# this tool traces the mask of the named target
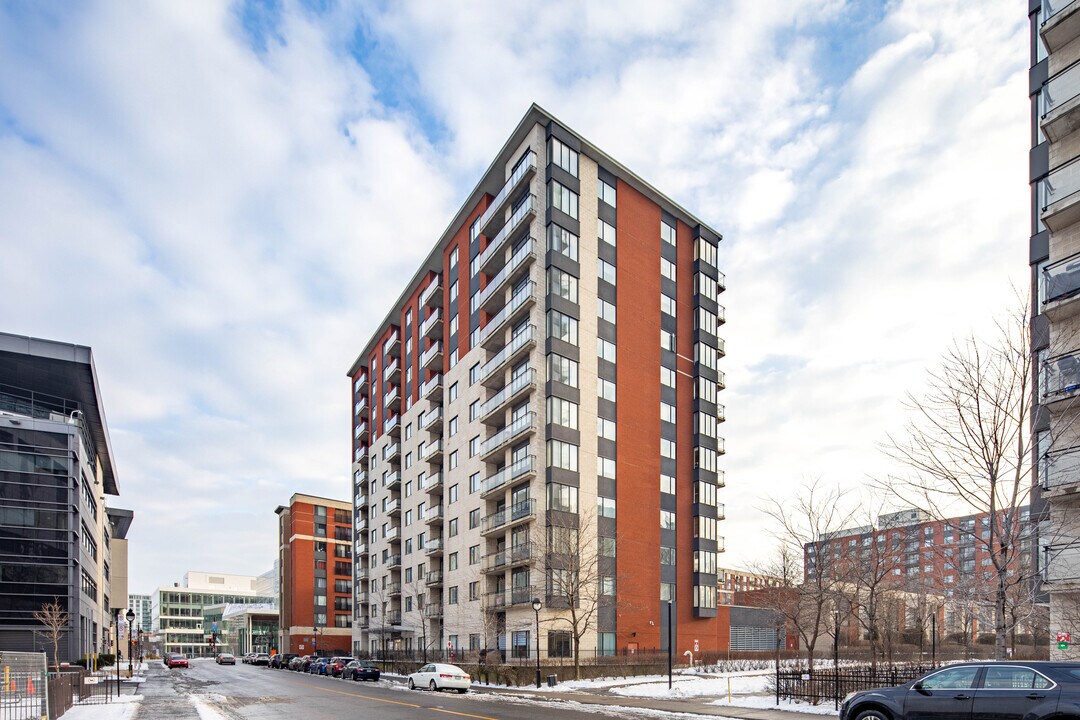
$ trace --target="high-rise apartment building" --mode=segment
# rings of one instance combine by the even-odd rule
[[[497,649],[516,657],[530,656],[537,644],[534,601],[540,601],[540,654],[557,657],[571,652],[570,602],[590,621],[580,649],[603,654],[667,646],[667,601],[675,603],[676,648],[726,649],[727,631],[717,620],[717,556],[725,547],[717,525],[723,520],[720,422],[724,309],[717,301],[725,283],[716,261],[720,234],[534,104],[527,113],[349,369],[354,416],[353,475],[356,565],[355,650]]]
[[[43,627],[32,617],[44,604],[56,601],[71,620],[60,643],[60,661],[73,661],[91,653],[112,651],[116,613],[128,608],[126,535],[133,516],[132,511],[106,507],[106,496],[119,496],[113,455],[92,353],[89,347],[0,333],[0,582],[0,647],[8,650],[52,652],[52,645],[34,634]]]
[[[1035,397],[1032,425],[1035,446],[1032,515],[1038,521],[1040,580],[1049,597],[1051,638],[1059,631],[1075,632],[1080,602],[1080,481],[1080,430],[1077,397],[1080,393],[1080,131],[1080,0],[1029,0],[1031,66],[1029,77],[1031,121],[1030,181],[1032,212],[1029,260],[1032,280],[1032,341]],[[1050,658],[1063,660],[1079,658],[1075,643],[1064,650],[1052,645]]]
[[[153,599],[151,595],[129,594],[129,606],[136,616],[132,626],[137,630],[141,629],[143,633],[148,634],[153,631],[152,615]]]
[[[287,506],[279,506],[276,510],[279,520],[279,567],[281,652],[330,655],[350,653],[352,644],[353,602],[352,504],[348,502],[295,493]]]

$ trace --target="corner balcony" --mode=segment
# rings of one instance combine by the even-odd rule
[[[537,335],[535,325],[528,325],[512,338],[510,342],[488,360],[481,368],[481,382],[485,387],[494,388],[502,387],[504,383],[503,371],[507,365],[511,364],[530,351],[535,345]]]
[[[504,292],[508,284],[512,284],[527,272],[536,259],[539,244],[536,239],[530,237],[523,246],[516,251],[509,261],[485,286],[478,294],[477,307],[489,313],[497,312],[503,305],[505,301]]]
[[[480,419],[486,424],[491,425],[503,424],[503,417],[498,412],[505,410],[506,406],[519,398],[531,393],[536,388],[536,372],[534,368],[529,368],[515,377],[504,387],[481,404],[479,410]]]
[[[538,597],[540,593],[538,588],[531,586],[517,587],[486,594],[485,610],[494,611],[499,611],[509,607],[518,606],[530,606],[534,597]]]
[[[528,311],[536,301],[536,281],[530,281],[517,291],[503,309],[489,319],[487,323],[480,329],[479,344],[489,351],[494,351],[504,344],[503,332],[506,326]]]
[[[371,576],[371,570],[367,567],[357,567],[355,573],[357,579],[363,581],[369,580]]]
[[[435,374],[421,385],[420,390],[420,397],[428,400],[434,403],[438,403],[442,401],[443,381],[442,374]]]
[[[501,573],[510,568],[530,563],[536,555],[536,549],[532,543],[526,543],[489,555],[482,557],[481,573]]]
[[[420,365],[423,370],[439,371],[442,370],[442,364],[443,344],[441,340],[435,342],[420,355]]]
[[[1052,585],[1052,590],[1066,589],[1060,586],[1075,586],[1080,583],[1080,544],[1074,542],[1064,544],[1050,545],[1043,548],[1043,580],[1045,584]]]
[[[368,372],[367,374],[366,368],[354,383],[354,393],[358,395],[366,395],[369,384]]]
[[[394,415],[389,417],[385,420],[383,429],[384,433],[393,437],[400,437],[401,431],[401,427],[399,415]]]
[[[527,199],[515,210],[511,217],[478,257],[478,262],[480,270],[489,275],[496,274],[503,265],[505,260],[505,251],[508,241],[518,230],[526,225],[536,213],[537,202],[535,196],[529,195]]]
[[[726,539],[722,536],[718,536],[716,540],[717,546],[717,552],[726,552]]]
[[[1080,219],[1080,159],[1076,159],[1052,171],[1046,179],[1039,181],[1044,204],[1042,208],[1042,221],[1051,231],[1059,232]]]
[[[718,276],[717,281],[718,291],[726,291],[726,278],[724,272],[717,272]]]
[[[436,275],[422,292],[419,299],[419,305],[426,307],[441,307],[443,303],[443,297],[441,281],[441,276]]]
[[[529,181],[535,174],[537,167],[537,154],[530,149],[526,155],[519,160],[512,170],[510,176],[496,195],[492,202],[481,216],[479,224],[480,232],[490,237],[492,233],[496,232],[505,215],[506,205],[509,200],[519,194],[525,183]]]
[[[424,618],[435,620],[441,619],[443,616],[443,609],[441,603],[435,603],[424,606],[422,613]]]
[[[486,497],[496,491],[503,489],[506,485],[519,479],[534,475],[536,471],[536,465],[535,456],[529,455],[485,478],[482,482],[481,496]]]
[[[421,323],[420,330],[421,337],[432,339],[442,338],[443,333],[442,312],[439,308],[429,313],[428,317]]]
[[[483,518],[481,525],[481,535],[488,535],[498,531],[502,531],[525,523],[534,520],[536,515],[536,499],[530,499],[515,504],[511,507],[502,509]]]
[[[1058,142],[1080,126],[1080,62],[1051,78],[1042,90],[1043,112],[1041,123],[1043,131],[1051,141]]]
[[[1048,51],[1052,53],[1059,50],[1080,35],[1080,3],[1075,0],[1042,0],[1042,16],[1043,22],[1039,32]]]
[[[718,389],[722,390],[726,388],[726,380],[725,373],[721,371],[716,372],[718,376],[717,385]]]
[[[366,519],[362,518],[357,518],[354,524],[355,530],[358,533],[366,532],[368,528],[368,523]]]
[[[1041,485],[1043,490],[1049,493],[1054,493],[1054,502],[1069,499],[1080,501],[1080,446],[1059,450],[1052,450],[1039,459],[1038,471]]]
[[[358,440],[362,440],[366,441],[368,438],[368,430],[369,430],[367,421],[365,420],[355,426],[354,434],[354,438]]]
[[[716,406],[716,415],[715,415],[717,422],[722,422],[726,421],[726,409],[724,405],[718,404]]]
[[[441,406],[437,406],[432,408],[423,414],[420,419],[420,428],[435,434],[441,434],[443,419],[443,411]]]
[[[399,382],[401,375],[401,364],[398,358],[393,358],[386,366],[384,370],[383,377],[384,381],[389,384],[396,384]]]
[[[1053,410],[1061,410],[1072,401],[1080,392],[1080,351],[1075,352],[1047,359],[1044,363],[1040,377],[1040,399],[1042,404]]]
[[[434,571],[430,571],[426,574],[425,581],[426,585],[431,586],[441,586],[443,583],[443,571],[439,570]]]
[[[395,490],[399,488],[401,483],[401,474],[399,471],[395,471],[384,477],[384,485],[387,490]]]
[[[444,508],[441,504],[427,508],[425,516],[425,522],[430,525],[441,525],[445,517]]]
[[[424,548],[425,553],[430,556],[442,556],[444,549],[443,539],[440,537],[435,537],[433,538],[429,538],[426,542]]]
[[[441,467],[443,456],[443,444],[441,438],[423,445],[422,454],[422,460]]]
[[[424,478],[423,489],[430,495],[442,495],[444,485],[442,472],[436,472]]]
[[[370,592],[357,592],[357,604],[363,605],[370,603]]]
[[[400,408],[401,399],[398,387],[394,386],[384,395],[383,402],[384,409],[396,411]]]
[[[356,402],[354,406],[354,411],[356,416],[366,418],[368,407],[366,394]]]
[[[383,349],[384,356],[392,357],[398,357],[400,354],[401,341],[400,340],[400,332],[395,328],[391,336],[384,342]]]
[[[715,506],[716,508],[716,520],[722,520],[726,519],[726,509],[724,503],[719,503]]]
[[[1060,322],[1080,312],[1080,253],[1047,265],[1043,270],[1039,280],[1041,284],[1041,293],[1044,303],[1040,309],[1053,322]]]
[[[535,431],[536,412],[528,412],[514,420],[481,443],[480,450],[481,459],[488,461],[494,454],[502,451],[509,444],[517,439]]]

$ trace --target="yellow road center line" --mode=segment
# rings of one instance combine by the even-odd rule
[[[436,708],[428,708],[434,711],[444,713],[456,715],[466,717],[472,718],[476,718],[480,720],[497,720],[497,719],[484,716],[476,715],[448,710]]]
[[[371,700],[386,703],[415,708],[421,708],[422,706],[415,704],[380,698],[358,694],[326,688],[315,688],[321,691],[343,695],[351,697]],[[494,719],[486,719],[489,720],[496,720]]]

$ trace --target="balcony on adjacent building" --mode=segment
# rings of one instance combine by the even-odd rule
[[[717,520],[723,520],[726,518],[726,514],[725,505],[719,502],[716,506],[716,514]]]
[[[1080,127],[1080,63],[1076,63],[1053,77],[1043,86],[1041,96],[1041,125],[1044,132],[1051,141],[1057,142]]]
[[[432,525],[439,524],[443,522],[445,516],[444,512],[444,508],[442,504],[428,507],[425,516],[425,522]]]
[[[434,571],[430,571],[426,574],[425,583],[430,586],[443,584],[443,570],[436,570]]]
[[[420,420],[420,428],[435,434],[441,434],[443,417],[443,411],[441,406],[435,406],[421,415]]]
[[[1042,0],[1041,14],[1042,24],[1039,30],[1042,36],[1043,42],[1049,52],[1056,52],[1075,39],[1080,36],[1080,3],[1075,0]]]
[[[1039,194],[1042,204],[1042,221],[1051,230],[1056,232],[1062,230],[1080,219],[1080,159],[1076,159],[1052,171],[1049,176],[1039,182]]]
[[[419,305],[427,307],[441,307],[443,303],[442,298],[441,276],[436,274],[421,293],[419,300]]]
[[[507,203],[520,193],[526,182],[534,176],[537,166],[537,154],[530,149],[515,165],[506,181],[491,203],[481,216],[478,227],[481,233],[490,237],[492,233],[497,232],[504,219]]]
[[[726,388],[726,380],[724,372],[718,371],[717,374],[718,375],[717,384],[718,389],[722,390]]]
[[[370,593],[365,591],[366,592],[358,592],[356,596],[358,605],[369,604],[370,602]]]
[[[726,278],[724,273],[718,272],[717,284],[719,292],[726,290]]]
[[[483,518],[481,525],[481,534],[485,535],[512,527],[535,519],[536,507],[536,499],[529,499],[515,504],[507,508],[502,509]]]
[[[387,364],[384,370],[383,378],[386,383],[393,384],[397,384],[401,376],[401,364],[398,358],[395,357]]]
[[[434,556],[438,556],[443,554],[444,546],[442,537],[427,538],[424,548],[427,555]]]
[[[385,621],[388,625],[395,626],[400,626],[402,623],[402,612],[399,610],[385,612]],[[396,588],[397,592],[392,594],[401,595],[400,585]]]
[[[441,374],[435,374],[421,385],[420,390],[420,397],[428,400],[434,403],[438,403],[442,401],[443,379]]]
[[[1080,583],[1080,541],[1060,544],[1050,545],[1043,547],[1043,582],[1049,585],[1074,585]],[[1063,588],[1055,587],[1052,590],[1058,590]]]
[[[1080,312],[1080,254],[1075,254],[1044,267],[1040,277],[1040,295],[1042,299],[1042,306],[1040,310],[1056,323]]]
[[[370,568],[361,566],[355,568],[355,574],[358,580],[366,580],[370,579],[371,573]]]
[[[1040,398],[1042,404],[1052,409],[1061,407],[1071,402],[1080,391],[1080,350],[1075,352],[1053,357],[1045,360],[1040,375]]]
[[[536,258],[539,242],[534,238],[530,237],[521,247],[516,250],[507,264],[494,276],[487,283],[477,296],[477,308],[489,313],[497,312],[505,303],[505,290],[508,284],[512,284],[527,272]]]
[[[384,394],[383,404],[384,408],[390,410],[395,410],[400,407],[400,394],[398,386],[393,386]]]
[[[385,513],[390,516],[399,516],[401,512],[401,501],[398,499],[393,499],[386,504]]]
[[[725,552],[726,548],[726,542],[725,537],[718,536],[716,540],[717,546],[717,552]]]
[[[384,539],[390,542],[400,542],[401,534],[400,527],[395,525],[387,528]]]
[[[494,351],[504,344],[503,332],[506,326],[510,324],[522,314],[529,310],[536,300],[536,282],[531,280],[518,289],[504,307],[489,319],[487,323],[480,329],[479,343],[490,351]]]
[[[502,450],[513,441],[522,436],[535,430],[536,412],[528,412],[515,419],[482,442],[480,446],[480,455],[486,461],[493,455]]]
[[[399,415],[396,414],[386,418],[383,430],[385,434],[395,437],[400,437],[401,428]]]
[[[486,610],[499,611],[512,606],[531,605],[533,598],[538,597],[539,589],[533,586],[515,587],[486,594]]]
[[[421,323],[420,330],[421,337],[432,339],[436,339],[441,338],[443,334],[442,311],[438,308],[429,313],[428,317]]]
[[[1040,458],[1038,470],[1042,489],[1047,492],[1061,493],[1068,492],[1065,497],[1073,497],[1080,502],[1080,466],[1080,446],[1057,450],[1052,450]]]
[[[354,409],[356,417],[366,417],[365,414],[368,408],[367,399],[366,395],[360,398],[355,404]]]
[[[385,461],[393,463],[400,463],[400,456],[401,454],[400,445],[397,441],[385,446],[382,454]]]
[[[482,367],[480,372],[482,384],[486,387],[493,388],[501,387],[504,382],[503,372],[506,366],[512,363],[532,349],[536,341],[536,333],[535,326],[530,324],[521,330],[498,352],[486,361]]]
[[[496,274],[504,263],[506,245],[510,238],[534,216],[536,209],[536,197],[531,195],[512,213],[510,218],[478,257],[478,263],[481,270],[488,275]]]
[[[481,420],[487,424],[501,424],[503,419],[499,412],[504,410],[506,406],[535,389],[536,383],[536,371],[532,368],[528,368],[513,378],[510,382],[480,405],[479,412]]]
[[[424,618],[435,620],[443,618],[443,609],[441,603],[433,603],[425,606],[422,611]]]
[[[367,505],[368,497],[366,494],[357,494],[355,497],[355,505],[358,509]]]
[[[440,340],[434,342],[431,346],[422,352],[420,358],[420,367],[425,370],[438,371],[442,369],[443,342]]]
[[[425,477],[423,483],[423,489],[430,495],[441,495],[443,491],[443,476],[442,472],[435,472]]]
[[[402,556],[399,554],[394,554],[387,557],[383,564],[390,569],[400,568],[402,561]]]
[[[395,490],[400,487],[401,479],[401,475],[400,471],[395,471],[385,475],[383,481],[384,487],[388,490]]]
[[[532,543],[524,543],[505,550],[500,551],[483,557],[481,571],[485,573],[500,573],[509,568],[526,564],[534,559],[536,550]]]
[[[366,531],[368,527],[368,523],[366,519],[361,518],[357,518],[354,526],[357,533],[367,532]]]
[[[528,455],[499,470],[482,481],[481,490],[482,497],[504,488],[507,484],[535,473],[535,456]]]
[[[370,551],[370,546],[366,543],[360,542],[355,543],[355,549],[357,557],[361,556],[368,555]]]
[[[396,328],[395,328],[391,336],[384,342],[383,349],[384,355],[391,357],[398,357],[400,353],[400,348],[401,344],[400,339],[400,334]]]
[[[422,460],[432,464],[441,466],[443,457],[443,444],[442,439],[434,440],[422,445]]]
[[[358,395],[363,395],[367,392],[369,383],[367,370],[364,370],[354,383],[354,393]]]

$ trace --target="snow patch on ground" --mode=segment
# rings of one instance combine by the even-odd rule
[[[138,695],[131,696],[127,695],[122,695],[108,704],[76,705],[63,714],[64,720],[132,720],[137,712],[143,697]]]
[[[713,706],[747,708],[788,711],[831,716],[837,716],[837,711],[831,701],[816,706],[804,703],[796,703],[789,700],[781,699],[779,707],[776,703],[775,696],[758,696],[733,697],[730,704],[726,698],[708,703]]]
[[[201,695],[191,694],[188,698],[198,713],[201,720],[229,720],[214,705],[214,703],[221,703],[226,700],[223,696],[217,695]]]

